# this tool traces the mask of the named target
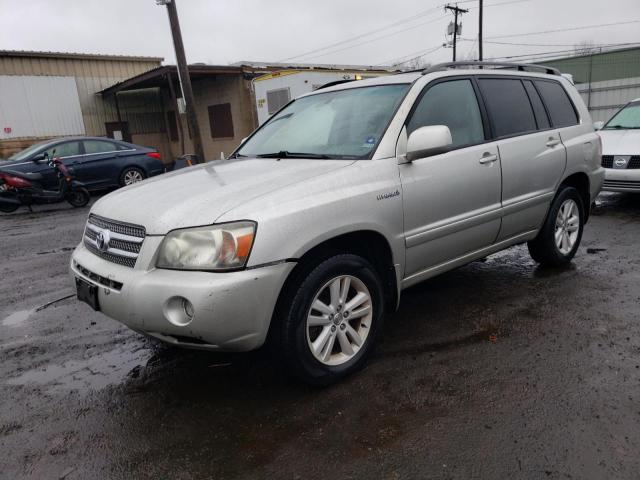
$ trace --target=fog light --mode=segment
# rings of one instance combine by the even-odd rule
[[[169,298],[164,306],[164,315],[167,320],[174,325],[179,326],[185,326],[192,322],[195,312],[193,304],[187,299],[183,297],[177,296]]]

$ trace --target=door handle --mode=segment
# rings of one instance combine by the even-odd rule
[[[498,160],[498,156],[495,154],[493,154],[486,153],[480,158],[479,163],[483,165],[488,164],[490,164]]]
[[[560,140],[552,137],[549,137],[548,141],[546,142],[546,146],[551,148],[559,144],[560,144]]]

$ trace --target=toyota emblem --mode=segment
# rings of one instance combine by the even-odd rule
[[[96,245],[98,249],[102,252],[106,252],[109,248],[110,237],[110,233],[108,230],[104,230],[97,233],[96,238]]]

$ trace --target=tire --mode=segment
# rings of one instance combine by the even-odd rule
[[[74,207],[77,208],[85,207],[89,203],[90,199],[90,194],[86,189],[81,187],[82,188],[77,188],[67,194],[66,201]]]
[[[135,167],[127,167],[121,173],[119,182],[121,187],[127,186],[136,183],[140,182],[146,178],[146,173],[141,168]]]
[[[15,211],[21,206],[16,204],[0,203],[0,212],[7,213],[11,213]]]
[[[531,257],[537,262],[544,266],[558,267],[568,264],[574,256],[579,246],[584,228],[585,210],[582,199],[578,191],[572,187],[564,187],[556,196],[543,225],[536,238],[528,243],[528,247]],[[555,240],[558,233],[559,241]]]
[[[281,314],[276,319],[280,332],[276,346],[291,374],[310,385],[324,386],[329,385],[362,368],[371,354],[383,322],[384,306],[382,284],[373,266],[362,257],[350,254],[338,254],[330,257],[313,267],[308,269],[293,282],[280,305]],[[352,305],[349,310],[341,308],[339,298],[346,298],[342,305]],[[321,310],[317,309],[317,300],[323,304]],[[314,353],[312,345],[317,345]],[[310,321],[318,325],[310,325]]]

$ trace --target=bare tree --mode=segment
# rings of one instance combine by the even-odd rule
[[[597,51],[597,48],[591,40],[584,40],[574,46],[574,51],[575,55],[588,55]]]

